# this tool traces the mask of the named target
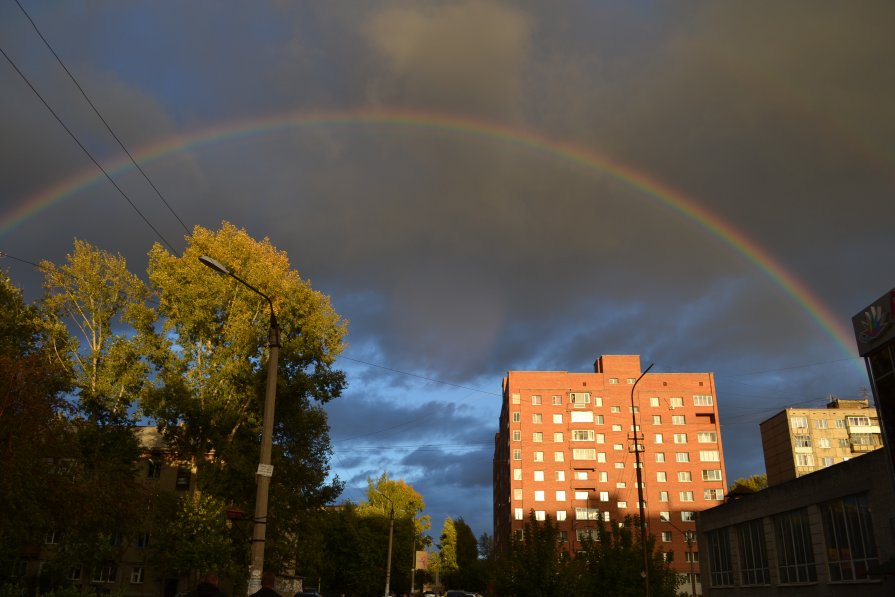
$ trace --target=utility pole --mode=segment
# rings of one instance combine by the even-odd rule
[[[642,466],[641,451],[643,447],[643,433],[638,431],[638,427],[634,401],[634,394],[636,386],[655,364],[653,363],[638,377],[631,389],[631,410],[634,440],[636,475],[639,505],[640,525],[640,541],[642,550],[643,562],[644,593],[646,597],[650,597],[649,562],[649,556],[646,538],[646,526]]]

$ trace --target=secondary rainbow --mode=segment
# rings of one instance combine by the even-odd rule
[[[649,196],[666,208],[691,221],[736,251],[766,274],[835,340],[847,357],[856,357],[851,330],[800,282],[766,251],[720,217],[674,189],[625,164],[581,146],[530,130],[453,114],[414,110],[356,109],[352,110],[291,113],[232,122],[168,138],[141,148],[132,154],[143,165],[173,154],[210,145],[289,129],[364,126],[419,129],[512,145],[550,156],[617,179]],[[92,168],[62,181],[27,199],[0,220],[0,238],[33,217],[83,190],[107,180],[103,174]],[[106,169],[113,176],[134,168],[127,158],[115,162]]]

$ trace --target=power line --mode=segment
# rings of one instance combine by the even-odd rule
[[[82,143],[38,91],[27,77],[18,67],[0,45],[0,51],[16,72],[40,100],[69,135],[89,158],[100,170],[114,187],[130,205],[152,231],[167,245],[171,252],[176,254],[177,252],[171,244],[155,227],[142,212],[99,162]]]
[[[37,34],[49,50],[80,92],[82,96],[105,126],[108,131],[128,157],[133,164],[155,192],[159,198],[179,222],[187,234],[190,232],[187,226],[166,200],[160,191],[137,162],[127,148],[96,107],[77,80],[39,29],[34,21],[18,0],[14,0],[29,21]]]

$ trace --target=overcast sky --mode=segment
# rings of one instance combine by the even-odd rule
[[[142,217],[92,163],[6,58],[0,63],[0,250],[12,256],[0,264],[35,299],[38,277],[21,259],[62,261],[76,237],[125,256],[134,272],[145,273],[146,253],[155,241],[183,250],[184,224],[217,228],[224,219],[288,252],[294,266],[350,321],[349,346],[337,365],[348,373],[349,390],[330,406],[335,471],[348,485],[344,497],[360,501],[368,476],[402,478],[423,494],[436,537],[446,516],[463,517],[477,535],[491,531],[491,464],[503,376],[510,369],[589,371],[600,354],[638,354],[658,372],[714,372],[729,479],[764,471],[758,423],[788,405],[823,405],[828,394],[856,398],[869,385],[849,330],[851,317],[894,285],[895,224],[895,3],[882,2],[410,2],[41,2],[18,0],[172,208],[174,215],[134,169],[13,0],[0,0],[0,47],[79,140],[110,172]]]

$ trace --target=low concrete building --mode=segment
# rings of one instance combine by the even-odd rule
[[[753,595],[790,597],[860,595],[866,597],[895,595],[895,491],[887,470],[885,450],[878,450],[752,494],[729,499],[725,504],[700,512],[697,521],[700,566],[705,594],[738,596]]]

